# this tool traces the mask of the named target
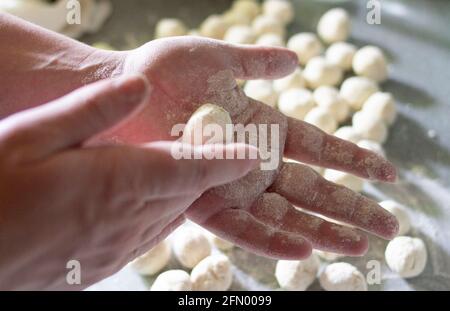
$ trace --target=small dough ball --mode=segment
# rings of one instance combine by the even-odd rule
[[[340,259],[345,257],[346,256],[341,254],[329,252],[317,250],[314,250],[315,253],[322,259],[326,261],[332,262]]]
[[[278,109],[285,115],[299,120],[303,120],[309,111],[314,108],[314,103],[312,94],[308,89],[293,88],[295,89],[290,89],[281,93],[279,98],[278,105]]]
[[[256,42],[256,45],[264,46],[279,47],[284,47],[285,45],[285,43],[282,37],[276,34],[272,33],[268,33],[261,35]]]
[[[304,88],[305,86],[305,82],[303,77],[302,70],[301,68],[297,68],[293,73],[283,78],[275,80],[273,84],[275,91],[280,93],[294,88]]]
[[[347,71],[352,69],[353,58],[357,50],[355,46],[349,43],[345,42],[338,42],[333,44],[327,49],[325,57],[328,63],[339,67],[343,70]]]
[[[223,14],[223,18],[225,22],[231,26],[236,26],[241,25],[250,26],[251,23],[253,19],[244,12],[235,10],[229,10]]]
[[[285,0],[266,0],[263,4],[263,14],[274,18],[281,21],[285,25],[289,23],[294,19],[295,11],[292,5],[289,1]]]
[[[326,62],[325,58],[319,56],[311,59],[307,64],[304,70],[303,75],[309,87],[315,89],[321,86],[335,86],[339,84],[342,80],[343,76],[343,71],[338,66],[332,65]]]
[[[343,99],[355,110],[360,110],[365,102],[368,98],[379,90],[379,89],[376,83],[369,79],[364,77],[350,77],[343,82],[340,90],[340,94]]]
[[[225,137],[227,129],[227,125],[232,124],[232,121],[230,115],[226,110],[219,106],[211,104],[204,104],[195,111],[185,126],[182,139],[183,142],[195,145],[201,145],[207,143],[212,144],[217,143],[221,144],[231,142],[231,134]],[[221,128],[215,129],[211,126],[217,126]],[[214,133],[209,133],[210,129]],[[220,130],[220,132],[215,132]]]
[[[194,36],[201,37],[202,35],[198,29],[190,29],[187,33],[186,35],[190,36]]]
[[[304,121],[309,123],[319,128],[325,132],[329,134],[331,134],[335,132],[337,128],[337,122],[331,114],[326,110],[320,107],[316,107],[311,110],[305,117]]]
[[[219,15],[212,15],[205,19],[205,20],[201,25],[199,30],[201,35],[207,37],[221,40],[222,39],[224,38],[225,34],[229,27],[229,24],[225,21],[223,17]]]
[[[165,272],[164,272],[158,276],[151,287],[151,291],[192,291],[192,285],[189,274],[182,270],[170,270]]]
[[[364,181],[363,179],[348,173],[336,170],[330,169],[326,169],[324,173],[324,178],[330,181],[348,188],[355,192],[359,193],[362,192],[364,185]]]
[[[275,275],[278,282],[281,288],[292,291],[305,291],[315,280],[320,266],[320,262],[316,255],[312,254],[308,259],[299,261],[279,260],[276,265]]]
[[[235,44],[252,44],[256,41],[256,36],[254,32],[251,27],[243,25],[234,25],[229,28],[225,34],[224,39],[224,41]]]
[[[397,116],[397,112],[395,102],[392,94],[388,93],[377,92],[370,96],[364,104],[362,110],[385,122],[388,125],[392,125],[395,121]]]
[[[386,200],[381,202],[378,204],[396,217],[399,223],[399,230],[398,235],[402,236],[409,232],[411,225],[409,216],[406,207],[395,201],[391,200]]]
[[[410,278],[415,277],[421,274],[425,268],[427,260],[427,252],[425,244],[421,239],[404,236],[399,236],[390,241],[385,252],[385,257],[387,264],[391,270],[397,273],[404,278]]]
[[[275,107],[278,99],[278,95],[273,88],[273,83],[268,80],[252,80],[247,82],[244,88],[244,91],[246,95],[254,99],[262,102],[272,107]]]
[[[311,33],[300,33],[293,36],[288,40],[287,47],[296,53],[299,59],[300,65],[306,65],[310,59],[322,53],[323,49],[323,45],[315,34]]]
[[[186,35],[188,30],[182,21],[178,19],[174,18],[164,18],[166,19],[162,19],[157,23],[156,27],[155,36],[156,38],[160,38],[176,36],[182,36]]]
[[[352,126],[342,126],[344,127],[340,127],[333,135],[339,138],[342,139],[349,141],[353,143],[358,143],[361,139],[361,137],[355,130]]]
[[[164,240],[149,250],[149,251],[133,260],[130,264],[131,267],[140,274],[145,275],[152,275],[157,273],[163,269],[168,263],[171,257],[171,252],[170,243],[166,240]]]
[[[356,74],[362,76],[369,78],[377,82],[381,82],[386,80],[388,75],[388,69],[387,62],[385,56],[383,52],[380,48],[372,46],[366,46],[357,51],[353,59],[353,69]]]
[[[323,15],[319,21],[317,28],[317,31],[319,35],[325,42],[329,44],[341,41],[346,41],[349,36],[351,28],[351,23],[349,15],[344,9],[340,8],[336,8],[330,10]]]
[[[382,146],[378,142],[370,140],[364,139],[357,142],[357,144],[359,147],[367,149],[380,155],[383,157],[385,157],[385,152]]]
[[[368,289],[366,281],[364,276],[357,268],[350,264],[342,262],[334,263],[329,265],[324,269],[320,275],[319,280],[322,288],[328,291],[367,291]]]
[[[339,122],[345,121],[348,117],[350,112],[350,108],[346,102],[341,98],[339,92],[336,88],[328,86],[321,86],[314,91],[314,99],[317,105],[323,108],[329,112]]]
[[[175,255],[178,260],[184,267],[188,268],[192,268],[211,253],[211,246],[208,240],[204,234],[198,229],[190,228],[186,227],[182,227],[175,235],[173,242],[173,250]]]
[[[212,233],[208,231],[205,232],[207,232],[207,236],[211,244],[212,244],[219,249],[224,251],[232,249],[234,246],[234,244],[217,236]]]
[[[367,113],[363,111],[359,111],[354,114],[352,119],[352,123],[354,128],[361,136],[363,138],[377,142],[382,144],[386,141],[388,134],[388,130],[384,122],[377,119],[374,115]]]
[[[231,264],[227,256],[221,255],[213,255],[205,258],[199,263],[194,268],[191,273],[191,279],[194,291],[225,291],[229,289],[232,283],[233,276],[231,268]]]
[[[270,16],[265,15],[261,15],[254,19],[254,20],[252,24],[252,28],[254,32],[257,36],[260,36],[264,34],[271,33],[275,34],[281,37],[284,37],[285,33],[285,29],[283,25],[277,20]]]
[[[239,12],[244,15],[248,17],[249,19],[253,19],[260,14],[261,10],[260,4],[256,1],[252,0],[238,0],[233,3],[231,11]]]

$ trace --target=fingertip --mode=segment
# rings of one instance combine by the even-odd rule
[[[268,256],[280,260],[301,260],[306,259],[311,256],[312,252],[312,245],[300,236],[289,234],[282,232],[276,232],[272,238],[268,250]]]
[[[116,79],[112,82],[117,91],[127,99],[130,103],[138,105],[138,104],[142,103],[145,98],[149,95],[151,88],[148,79],[144,75],[140,74],[134,74],[130,75],[126,75]]]

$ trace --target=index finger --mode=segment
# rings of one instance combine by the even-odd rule
[[[305,163],[334,169],[347,172],[363,178],[377,180],[387,182],[395,182],[397,176],[395,167],[388,160],[373,152],[359,147],[352,143],[327,134],[316,127],[305,122],[297,120],[292,118],[288,118],[288,132],[285,149],[285,157]]]

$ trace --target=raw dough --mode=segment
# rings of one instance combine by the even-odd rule
[[[317,28],[317,31],[319,35],[325,42],[329,44],[341,41],[346,41],[349,37],[351,25],[349,14],[345,10],[341,8],[336,8],[330,10],[323,15],[319,21]]]
[[[288,40],[287,47],[297,53],[298,58],[301,65],[306,65],[310,59],[322,53],[323,49],[323,45],[315,34],[311,33],[300,33],[293,36]]]
[[[400,236],[404,235],[408,233],[411,227],[410,219],[407,211],[406,207],[395,201],[391,200],[386,200],[381,202],[378,204],[396,217],[398,221],[399,225],[399,230],[398,235]]]
[[[188,268],[192,268],[200,262],[201,260],[210,255],[211,251],[211,246],[208,240],[204,234],[198,229],[186,227],[181,227],[175,234],[173,242],[173,250],[175,255],[178,260],[184,267]]]
[[[231,268],[231,264],[227,256],[221,255],[213,255],[205,258],[199,263],[195,266],[191,273],[191,280],[193,287],[194,291],[225,291],[229,289],[232,283],[233,276]]]
[[[192,285],[189,274],[182,270],[170,270],[165,272],[164,272],[158,276],[151,287],[151,291],[192,291]]]
[[[229,28],[225,34],[224,39],[226,41],[230,43],[237,44],[252,44],[254,43],[256,39],[256,35],[250,26],[242,25],[234,25]]]
[[[285,0],[266,0],[263,4],[263,14],[270,16],[276,19],[281,21],[285,25],[289,23],[294,19],[295,11],[292,5],[289,1]]]
[[[283,92],[280,95],[278,103],[278,109],[285,115],[299,120],[303,120],[306,115],[310,110],[314,108],[314,103],[312,93],[306,89],[294,88]]]
[[[340,94],[345,101],[355,110],[360,110],[365,102],[368,98],[379,90],[379,89],[376,83],[369,79],[364,77],[350,77],[343,82],[340,90]]]
[[[207,37],[221,40],[224,38],[225,34],[229,27],[229,24],[225,21],[223,17],[219,15],[212,15],[208,17],[207,17],[203,23],[201,25],[199,31],[201,35]]]
[[[280,22],[280,21],[270,16],[264,15],[260,15],[254,19],[252,24],[252,28],[255,34],[258,36],[269,33],[277,34],[279,36],[284,37],[285,33],[285,29],[284,27]]]
[[[353,69],[356,74],[369,78],[377,82],[381,82],[386,80],[388,75],[387,61],[383,52],[380,48],[373,46],[366,46],[357,51],[353,59]]]
[[[354,114],[352,119],[352,123],[355,130],[363,138],[377,142],[382,144],[386,141],[388,134],[388,130],[384,122],[380,120],[378,120],[375,116],[364,111],[359,111]]]
[[[276,34],[272,33],[267,33],[262,35],[261,35],[256,42],[256,45],[264,46],[283,47],[285,46],[285,43],[282,37]]]
[[[305,82],[303,77],[302,70],[299,66],[293,73],[281,79],[274,80],[273,86],[275,90],[276,91],[280,93],[284,91],[286,91],[293,88],[304,88],[305,86]]]
[[[273,88],[273,83],[268,80],[252,80],[248,81],[244,87],[244,91],[246,95],[254,99],[262,102],[274,108],[278,99],[278,95]]]
[[[342,258],[346,256],[345,255],[329,252],[322,251],[318,250],[314,250],[314,254],[315,253],[322,259],[326,261],[332,262]]]
[[[275,274],[277,280],[281,288],[288,290],[295,291],[303,291],[307,289],[315,280],[320,266],[320,262],[318,258],[314,253],[307,260],[296,261],[280,260],[277,262]]]
[[[338,122],[342,122],[346,120],[350,112],[350,108],[347,103],[343,100],[339,94],[339,92],[336,88],[328,86],[321,86],[315,90],[313,95],[315,103],[320,107],[321,107],[328,111]]]
[[[309,60],[304,70],[303,75],[309,87],[315,89],[321,86],[335,86],[339,84],[342,80],[343,76],[343,71],[338,66],[327,63],[324,57],[318,56]]]
[[[322,288],[328,291],[366,291],[368,290],[366,281],[364,275],[355,267],[350,264],[342,262],[334,263],[327,266],[322,272],[319,279],[321,284]]]
[[[397,273],[404,278],[410,278],[415,277],[421,274],[425,268],[427,260],[427,251],[424,242],[418,238],[403,236],[399,236],[388,243],[385,253],[385,258],[388,265],[391,270]]]
[[[171,252],[170,243],[165,239],[146,253],[135,259],[129,264],[134,270],[143,275],[152,275],[157,273],[163,269],[168,263],[171,257]]]
[[[305,117],[304,121],[309,123],[319,128],[325,132],[329,134],[331,134],[336,131],[337,127],[337,122],[332,115],[328,111],[321,107],[316,107],[309,111]]]
[[[346,71],[351,70],[352,68],[353,58],[357,50],[355,46],[349,43],[345,42],[338,42],[333,44],[327,49],[325,57],[328,63],[335,65]]]
[[[155,38],[160,38],[176,36],[182,36],[186,35],[188,30],[182,21],[178,19],[174,18],[164,18],[159,21],[156,26],[155,34]]]
[[[364,180],[363,179],[348,173],[336,170],[330,169],[326,169],[324,173],[324,178],[330,181],[344,186],[358,193],[362,192],[364,184]]]
[[[221,144],[226,143],[230,143],[232,139],[232,134],[226,135],[227,125],[231,125],[232,121],[229,113],[221,107],[211,104],[204,104],[195,111],[185,126],[182,139],[183,142],[195,145],[202,145],[206,143],[212,144],[217,143]],[[220,126],[221,133],[207,133],[208,129],[207,127],[212,125],[217,125],[217,132]],[[215,131],[212,127],[211,130]]]
[[[364,139],[362,140],[360,140],[357,144],[359,147],[367,149],[376,153],[384,157],[385,157],[385,152],[382,146],[378,142],[370,140]]]
[[[231,10],[235,12],[239,12],[244,15],[248,17],[249,19],[253,19],[260,14],[261,9],[260,5],[257,1],[253,0],[238,0],[233,3]]]
[[[344,126],[340,128],[333,134],[337,137],[348,141],[349,141],[353,143],[358,143],[361,139],[361,137],[355,130],[352,126]]]
[[[373,116],[373,117],[383,121],[388,125],[392,125],[395,121],[397,116],[397,112],[394,99],[391,93],[387,93],[378,92],[371,95],[363,105],[362,110]]]

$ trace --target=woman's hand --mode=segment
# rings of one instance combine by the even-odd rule
[[[134,76],[113,80],[106,80],[86,87],[48,104],[13,115],[0,122],[0,289],[76,289],[83,288],[112,274],[136,257],[151,248],[183,222],[185,211],[206,189],[226,183],[244,176],[260,162],[256,160],[176,160],[171,156],[171,148],[174,142],[155,142],[142,145],[114,145],[94,147],[85,146],[86,141],[101,132],[115,125],[134,112],[144,101],[146,105],[152,92],[143,76]],[[77,260],[81,267],[81,284],[72,287],[66,282],[67,264],[71,260]],[[234,144],[215,148],[214,152],[238,152],[254,148],[250,146]],[[209,146],[192,149],[196,153],[209,153],[213,151]]]
[[[274,109],[247,97],[236,84],[236,79],[276,79],[291,73],[297,67],[297,56],[286,49],[228,45],[224,42],[194,37],[185,37],[152,41],[142,47],[126,53],[121,67],[124,74],[141,73],[147,77],[153,88],[147,104],[140,113],[114,130],[104,134],[99,140],[132,143],[140,143],[151,140],[174,139],[169,134],[174,124],[185,123],[198,106],[208,102],[221,106],[230,112],[234,123],[251,124],[278,124],[280,128],[279,141],[279,156],[310,164],[341,170],[361,177],[390,182],[396,179],[396,170],[389,162],[373,152],[359,148],[354,144],[326,134],[317,128],[304,122],[286,117]],[[366,252],[368,244],[366,235],[356,228],[389,239],[396,235],[398,228],[396,219],[370,199],[327,181],[307,166],[280,162],[278,169],[270,171],[254,171],[241,180],[209,190],[193,203],[186,214],[191,219],[219,236],[255,253],[275,258],[296,259],[307,257],[313,248],[351,255],[360,255]],[[357,227],[351,228],[332,223],[310,214],[312,212]]]

